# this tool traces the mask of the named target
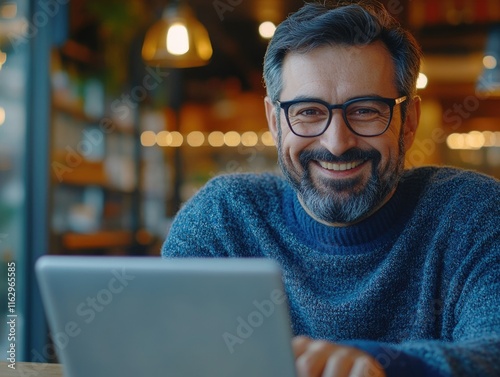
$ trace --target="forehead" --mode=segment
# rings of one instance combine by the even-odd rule
[[[304,53],[296,52],[289,53],[285,58],[283,64],[283,88],[281,99],[288,100],[302,96],[308,96],[320,98],[332,102],[341,102],[350,98],[368,95],[377,95],[389,97],[397,96],[398,92],[395,85],[394,63],[389,52],[381,42],[376,42],[370,45],[358,46],[326,45]]]

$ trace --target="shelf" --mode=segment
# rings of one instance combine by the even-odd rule
[[[132,231],[101,231],[89,234],[73,233],[66,233],[61,236],[63,246],[66,250],[70,250],[101,249],[117,247],[124,247],[132,245],[134,239]]]
[[[79,186],[86,185],[108,186],[108,179],[105,173],[104,164],[101,162],[92,162],[84,160],[83,157],[78,156],[81,160],[72,161],[69,156],[64,156],[64,152],[60,151],[61,152],[54,152],[51,172],[53,181],[62,184],[70,184]]]
[[[123,125],[119,118],[115,119],[112,115],[106,114],[99,117],[87,115],[83,109],[83,105],[81,102],[74,100],[69,100],[66,93],[57,91],[54,91],[53,96],[52,107],[54,111],[68,115],[76,120],[90,124],[99,125],[101,131],[107,134],[116,133],[133,136],[137,136],[139,132],[132,126]]]
[[[81,102],[74,100],[69,100],[66,93],[57,91],[54,91],[53,96],[53,101],[52,106],[54,110],[63,113],[67,114],[76,119],[89,123],[99,123],[100,118],[90,116],[85,113],[83,109],[83,105]]]
[[[52,208],[51,241],[54,250],[62,254],[100,254],[131,253],[138,244],[136,237],[140,217],[139,208],[140,166],[138,157],[140,141],[134,112],[130,111],[130,116],[124,117],[107,108],[106,86],[103,67],[100,61],[104,57],[90,50],[85,46],[70,40],[64,46],[54,49],[51,70],[52,74],[51,109],[51,143],[50,164],[51,194],[50,203]]]
[[[69,38],[61,48],[61,54],[68,58],[85,66],[92,67],[95,69],[100,69],[104,62],[104,56],[99,52],[91,49],[83,44]]]

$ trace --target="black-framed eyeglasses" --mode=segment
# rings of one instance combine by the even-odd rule
[[[332,110],[341,108],[344,121],[349,129],[356,135],[366,137],[374,137],[383,134],[388,128],[391,122],[393,113],[394,106],[400,104],[406,100],[406,95],[398,98],[370,97],[362,97],[349,100],[342,104],[333,104],[317,99],[304,99],[288,101],[275,101],[284,111],[289,126],[291,130],[295,135],[303,137],[315,137],[324,133],[331,123],[332,117]]]

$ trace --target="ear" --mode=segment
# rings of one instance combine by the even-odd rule
[[[278,127],[280,127],[281,126],[277,123],[276,112],[275,107],[270,97],[266,96],[264,100],[266,116],[268,124],[268,127],[276,146],[278,143]]]
[[[421,109],[421,100],[419,96],[415,96],[411,101],[408,106],[406,116],[404,128],[404,137],[405,149],[408,150],[412,145],[414,141],[416,133],[419,124]]]

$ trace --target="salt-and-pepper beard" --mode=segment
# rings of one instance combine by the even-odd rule
[[[300,153],[299,158],[303,172],[298,179],[299,173],[293,174],[288,165],[282,147],[282,135],[279,111],[277,115],[278,133],[278,161],[283,174],[294,189],[304,205],[319,219],[329,223],[336,223],[347,224],[354,223],[362,219],[378,208],[387,197],[396,187],[404,170],[404,158],[405,154],[404,137],[404,125],[402,125],[398,143],[399,149],[395,160],[390,157],[382,178],[379,168],[381,161],[381,153],[374,149],[367,151],[357,148],[353,148],[347,151],[340,156],[335,156],[325,149],[317,150],[305,150]],[[323,180],[322,186],[327,187],[327,193],[315,186],[311,178],[309,166],[312,160],[318,160],[338,163],[364,160],[371,161],[372,167],[371,175],[368,181],[361,189],[357,189],[355,185],[360,184],[360,178],[336,180]]]

